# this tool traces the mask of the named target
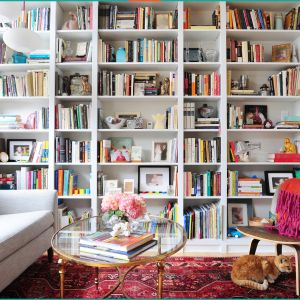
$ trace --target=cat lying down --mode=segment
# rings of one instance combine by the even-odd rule
[[[246,287],[259,290],[266,290],[269,283],[273,283],[278,277],[282,272],[289,273],[292,271],[292,266],[289,257],[281,255],[273,257],[266,258],[255,255],[246,255],[239,258],[234,262],[231,274],[231,278],[234,283],[240,286]]]

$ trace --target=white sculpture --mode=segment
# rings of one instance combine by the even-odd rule
[[[113,227],[113,232],[112,230],[111,234],[113,237],[117,237],[121,235],[123,235],[127,237],[130,236],[130,230],[131,230],[129,222],[122,222],[115,224]]]

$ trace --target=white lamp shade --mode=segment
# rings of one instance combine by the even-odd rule
[[[6,45],[13,50],[18,52],[29,53],[34,50],[38,49],[41,45],[42,41],[39,35],[36,33],[28,29],[24,28],[11,28],[13,29],[8,29],[4,32],[3,36],[3,40]]]
[[[21,14],[22,2],[18,2],[0,1],[0,23],[6,23],[11,22],[17,19]]]

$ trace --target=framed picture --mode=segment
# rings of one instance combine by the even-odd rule
[[[134,192],[134,179],[124,179],[123,186],[123,192],[129,194],[133,194]]]
[[[228,225],[229,227],[244,226],[248,226],[248,211],[247,204],[245,203],[228,203]]]
[[[169,25],[170,23],[171,14],[169,13],[157,13],[156,16],[156,29],[171,29]]]
[[[168,157],[168,142],[167,140],[165,141],[153,141],[152,144],[152,161],[155,162],[165,162],[169,160]]]
[[[124,125],[125,129],[127,126],[127,120],[135,120],[135,118],[139,118],[141,115],[141,113],[139,112],[116,112],[115,115],[116,118],[126,119],[126,121]]]
[[[288,43],[287,44],[283,44],[275,45],[272,46],[272,62],[289,62],[291,61],[292,51],[292,44]]]
[[[7,147],[9,159],[11,161],[21,161],[28,162],[33,146],[36,141],[35,139],[8,139],[7,142]]]
[[[149,167],[139,166],[138,169],[138,193],[145,193],[154,192],[163,193],[167,193],[168,189],[171,184],[171,167],[169,166],[163,166],[165,167],[157,166],[153,166]]]
[[[244,112],[245,118],[245,124],[248,125],[263,125],[265,121],[266,121],[268,117],[267,112],[267,105],[245,105],[245,114]]]
[[[142,160],[142,147],[140,146],[132,146],[131,151],[131,161],[134,162],[141,162]]]
[[[104,184],[104,195],[106,195],[112,191],[113,191],[118,188],[118,180],[105,180],[103,186]]]
[[[280,185],[282,183],[286,180],[292,178],[294,178],[294,172],[292,171],[265,171],[266,192],[267,194],[268,195],[274,195],[274,194],[276,190]]]

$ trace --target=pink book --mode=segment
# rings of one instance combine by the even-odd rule
[[[93,25],[93,6],[92,3],[89,7],[89,21],[90,29],[92,29]]]

